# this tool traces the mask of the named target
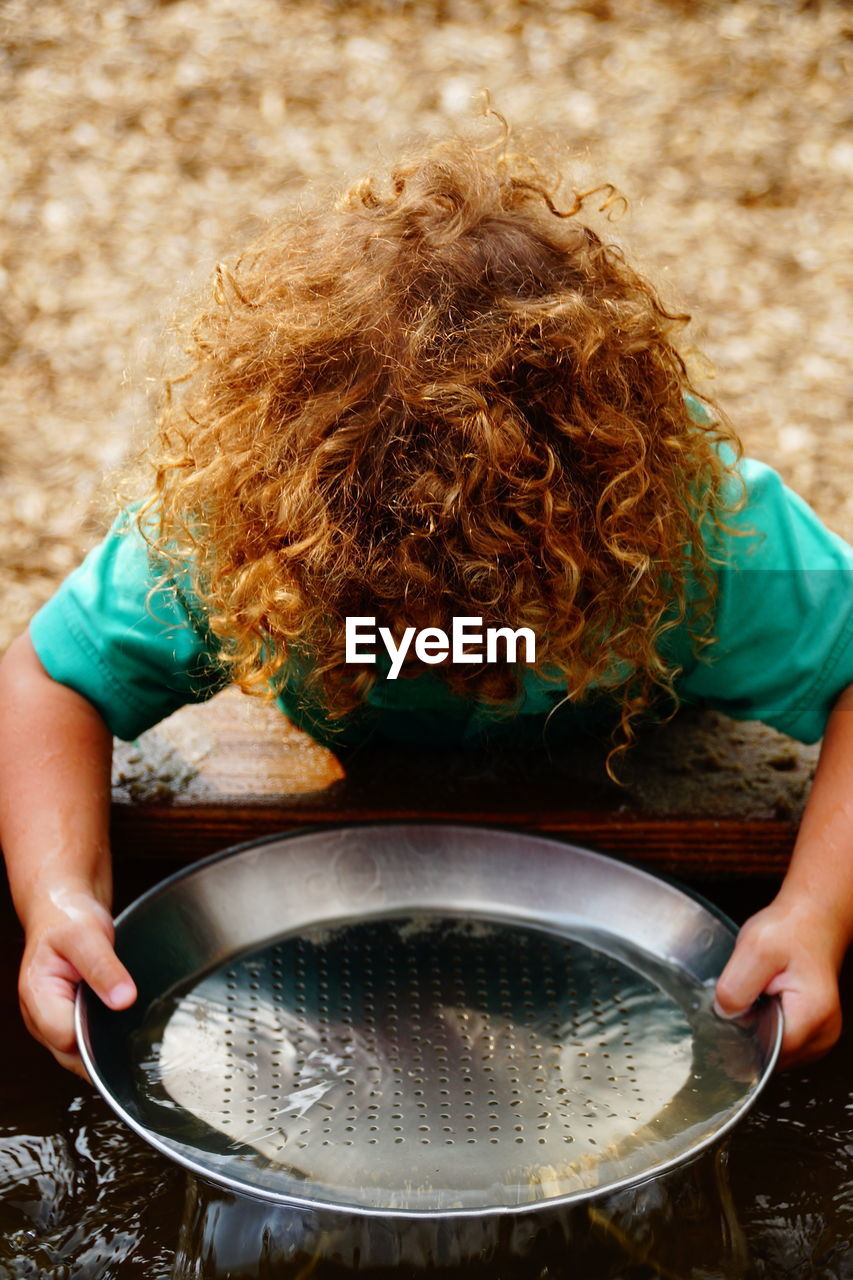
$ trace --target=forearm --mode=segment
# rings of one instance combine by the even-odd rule
[[[38,907],[52,901],[57,906],[73,909],[73,894],[89,893],[106,908],[111,902],[111,880],[108,831],[112,737],[96,709],[77,693],[53,681],[42,668],[26,634],[13,643],[0,667],[0,836],[16,910],[25,926]]]
[[[815,778],[805,811],[787,875],[779,895],[781,901],[808,905],[821,914],[827,928],[827,942],[833,946],[838,964],[853,938],[853,686],[849,686],[837,701],[828,722]]]
[[[718,1009],[728,1017],[748,1008],[762,992],[781,997],[785,1022],[781,1064],[805,1063],[831,1048],[842,1028],[837,975],[853,934],[853,686],[840,697],[828,722],[815,778],[788,872],[775,901],[747,921],[717,986]]]

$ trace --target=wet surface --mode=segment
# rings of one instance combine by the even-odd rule
[[[192,1184],[187,1175],[130,1134],[91,1091],[55,1066],[44,1050],[30,1041],[18,1018],[14,986],[19,937],[10,915],[4,913],[0,961],[3,973],[0,1002],[7,1042],[0,1072],[0,1278],[48,1277],[52,1280],[194,1280],[248,1277],[331,1280],[352,1273],[387,1277],[415,1275],[430,1258],[469,1280],[571,1277],[647,1280],[657,1276],[716,1280],[849,1280],[853,1275],[853,1035],[849,1032],[829,1057],[809,1069],[776,1077],[726,1145],[678,1173],[576,1210],[564,1220],[547,1219],[533,1232],[507,1228],[495,1239],[465,1240],[445,1234],[400,1242],[372,1227],[331,1234],[307,1216],[283,1214]],[[710,894],[734,915],[743,917],[756,904],[715,887]],[[847,1010],[853,1009],[853,974],[848,967],[844,985]],[[460,1249],[471,1256],[460,1267]]]
[[[570,939],[504,920],[423,915],[311,928],[234,960],[152,1004],[144,1022],[131,1035],[133,1113],[181,1160],[189,1158],[240,1189],[375,1209],[392,1208],[423,1213],[518,1206],[615,1186],[691,1155],[744,1107],[765,1073],[767,1041],[773,1041],[774,1014],[726,1023],[712,1013],[713,990],[686,973],[612,939],[574,929]]]

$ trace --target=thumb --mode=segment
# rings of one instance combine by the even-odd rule
[[[108,1007],[117,1010],[128,1008],[137,998],[137,989],[129,972],[119,959],[108,936],[98,928],[78,932],[68,945],[66,951],[67,957],[75,967],[80,976]]]
[[[717,984],[714,1008],[720,1017],[732,1019],[745,1014],[764,991],[782,967],[777,956],[757,949],[739,941]]]

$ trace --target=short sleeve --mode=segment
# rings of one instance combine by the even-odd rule
[[[801,741],[813,742],[822,737],[829,713],[840,692],[853,681],[853,547],[825,527],[804,500],[785,486],[775,470],[749,458],[739,464],[747,498],[741,510],[728,521],[734,532],[714,534],[712,553],[719,558],[712,645],[682,676],[677,687],[682,700],[711,706],[739,719],[760,720]]]
[[[140,533],[131,514],[122,513],[102,543],[96,546],[32,620],[29,633],[39,659],[51,678],[74,689],[93,703],[114,735],[129,741],[186,703],[206,700],[227,682],[226,672],[213,661],[211,641],[186,590],[155,556]]]

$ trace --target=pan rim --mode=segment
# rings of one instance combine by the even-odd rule
[[[521,1203],[441,1208],[386,1207],[266,1189],[223,1172],[188,1154],[136,1119],[118,1099],[100,1069],[89,1036],[89,1004],[98,999],[86,984],[80,983],[75,1002],[75,1026],[80,1054],[91,1081],[111,1109],[129,1128],[161,1154],[179,1164],[203,1181],[265,1204],[328,1215],[337,1220],[346,1217],[425,1223],[515,1217],[563,1210],[643,1184],[695,1161],[708,1149],[717,1145],[744,1118],[768,1083],[779,1056],[783,1033],[782,1003],[778,997],[762,997],[766,1017],[773,1019],[767,1055],[759,1078],[718,1127],[690,1145],[687,1150],[602,1186],[579,1188],[561,1195]],[[627,859],[578,844],[561,836],[494,824],[445,822],[440,819],[386,819],[313,825],[270,834],[227,847],[174,872],[137,897],[115,917],[116,928],[177,883],[186,881],[218,863],[271,845],[336,831],[400,828],[404,830],[436,828],[448,832],[517,835],[557,850],[570,850],[603,863],[618,863],[628,873],[653,884],[665,883],[671,890],[699,905],[735,938],[738,928],[727,914],[697,891],[670,876],[646,870]],[[536,925],[532,919],[519,915],[518,922]],[[551,931],[544,919],[539,928]]]

